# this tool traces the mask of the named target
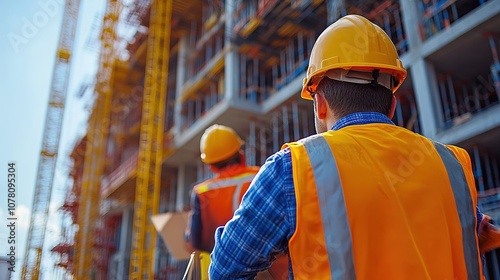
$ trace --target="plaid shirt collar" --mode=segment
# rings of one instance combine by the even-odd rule
[[[395,125],[385,114],[374,112],[359,112],[357,113],[353,113],[345,116],[340,119],[333,125],[332,130],[338,130],[347,126],[352,125],[356,125],[376,123],[383,123]]]

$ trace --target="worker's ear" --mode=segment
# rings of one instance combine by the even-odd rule
[[[316,94],[314,98],[314,102],[316,114],[318,119],[322,120],[326,119],[327,115],[328,107],[329,109],[328,104],[326,100],[323,95],[318,93],[319,94]]]
[[[392,101],[390,109],[388,116],[389,119],[392,119],[395,113],[395,111],[397,104],[397,100],[394,94],[393,93],[392,100]]]

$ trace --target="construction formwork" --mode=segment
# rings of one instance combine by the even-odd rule
[[[249,125],[245,145],[245,151],[247,164],[252,165],[262,165],[270,155],[280,150],[282,145],[286,143],[292,142],[311,135],[315,133],[312,104],[300,102],[296,100],[291,100],[272,111],[261,121],[249,120]]]
[[[322,19],[326,18],[326,7],[319,1],[293,1],[289,3],[284,1],[236,1],[236,8],[232,18],[233,22],[232,35],[238,46],[239,58],[239,99],[261,104],[276,94],[306,71],[309,55],[316,37],[326,26],[326,22]]]
[[[438,79],[439,91],[441,102],[443,118],[443,126],[446,128],[461,124],[469,119],[474,115],[488,109],[493,106],[499,104],[499,94],[496,90],[493,75],[487,73],[486,77],[480,74],[471,79],[460,79],[456,77],[451,73],[438,74]]]
[[[423,40],[428,38],[437,33],[449,28],[454,23],[470,12],[479,7],[486,4],[487,0],[465,0],[461,1],[455,0],[421,0],[416,2],[418,2],[418,6],[421,16],[421,36]]]
[[[226,10],[222,2],[212,8],[202,7],[204,15],[201,20],[191,22],[191,27],[185,39],[184,50],[180,57],[185,66],[180,70],[186,77],[178,90],[180,131],[185,131],[224,100],[232,89],[225,89],[228,83],[224,68],[239,69],[233,78],[237,85],[236,94],[238,99],[255,104],[261,104],[298,79],[305,73],[308,62],[308,57],[316,37],[326,26],[325,18],[328,14],[327,5],[330,1],[255,1],[230,1],[234,7],[228,23],[224,18]],[[402,23],[399,1],[386,1],[378,6],[376,0],[361,5],[355,1],[344,1],[344,13],[349,11],[362,14],[378,23],[393,39],[401,54],[408,49]],[[237,48],[236,61],[226,61],[232,48]],[[217,20],[214,14],[221,15]],[[228,40],[233,43],[228,45]]]
[[[500,179],[499,158],[500,154],[498,150],[494,151],[489,151],[477,145],[468,148],[471,158],[473,171],[477,189],[478,189],[478,207],[483,213],[488,215],[498,222],[500,219]],[[486,254],[486,268],[484,272],[487,279],[500,279],[500,249],[496,249]]]
[[[191,27],[182,44],[182,53],[180,58],[184,68],[180,69],[185,77],[180,86],[181,88],[178,94],[177,98],[180,103],[180,116],[178,125],[181,131],[188,129],[193,123],[220,102],[223,98],[225,81],[224,74],[225,54],[229,51],[224,34],[225,29],[224,12],[224,1],[211,1],[214,5],[204,5],[201,7],[203,18],[191,22]]]
[[[402,11],[401,13],[400,1],[393,0],[377,1],[366,1],[346,0],[344,6],[346,8],[347,14],[359,14],[364,16],[382,28],[389,36],[395,45],[397,50],[400,55],[408,51],[408,44],[403,26]]]

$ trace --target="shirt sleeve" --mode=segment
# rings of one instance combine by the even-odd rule
[[[285,182],[292,180],[291,170],[286,170],[283,160],[286,156],[290,159],[289,150],[283,150],[270,157],[262,167],[252,182],[233,218],[223,227],[218,228],[215,235],[215,247],[212,253],[209,273],[211,279],[253,279],[258,272],[268,269],[274,260],[275,255],[288,251],[288,239],[293,234],[288,211],[288,200],[284,186]]]
[[[186,241],[190,243],[192,247],[196,250],[203,250],[207,251],[203,248],[202,239],[202,230],[201,209],[199,199],[196,193],[193,190],[192,197],[192,209],[190,215],[188,229],[186,233]]]
[[[476,230],[479,231],[479,227],[483,218],[483,214],[482,213],[479,209],[480,208],[476,207],[477,224]]]

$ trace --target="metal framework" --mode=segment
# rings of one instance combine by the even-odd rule
[[[42,148],[39,161],[33,202],[31,219],[21,279],[38,279],[40,275],[40,268],[42,257],[44,240],[55,171],[58,153],[59,144],[70,72],[71,57],[73,49],[75,34],[77,25],[80,0],[66,0],[65,5],[62,23],[62,28],[59,40],[56,59],[53,71],[49,101],[45,122],[45,128],[43,137]]]
[[[131,257],[130,262],[130,279],[154,279],[153,267],[156,232],[149,218],[157,213],[159,204],[161,171],[163,156],[163,142],[165,110],[170,44],[170,28],[173,0],[153,0],[151,6],[151,15],[148,42],[142,117],[141,122],[139,154],[138,160],[137,181],[134,210],[134,216]]]
[[[101,39],[100,66],[96,77],[97,81],[95,89],[96,89],[97,96],[93,111],[89,119],[89,125],[87,135],[87,142],[82,180],[82,185],[79,203],[78,223],[79,227],[77,234],[75,248],[75,261],[74,274],[77,279],[89,279],[92,268],[92,251],[94,243],[94,233],[96,222],[99,216],[100,202],[100,191],[101,177],[104,167],[104,160],[106,143],[109,127],[109,119],[111,108],[112,89],[114,57],[114,45],[116,38],[115,28],[119,17],[119,4],[118,0],[108,0],[104,18]]]

